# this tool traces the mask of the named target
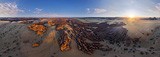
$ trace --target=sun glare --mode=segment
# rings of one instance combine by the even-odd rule
[[[131,18],[135,18],[136,16],[136,12],[132,10],[131,11],[127,11],[126,13],[126,17]]]
[[[131,14],[127,17],[131,18],[135,18],[135,15]]]
[[[134,10],[130,10],[126,12],[125,15],[127,18],[127,22],[132,23],[136,21],[138,15],[136,11]]]

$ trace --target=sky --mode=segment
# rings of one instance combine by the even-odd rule
[[[0,0],[0,17],[121,17],[130,16],[147,17],[160,17],[160,0]]]

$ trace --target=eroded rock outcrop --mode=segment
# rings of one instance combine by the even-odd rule
[[[47,23],[49,27],[50,26],[55,26],[55,30],[59,33],[56,33],[59,35],[57,39],[59,47],[60,50],[64,52],[64,51],[68,51],[71,50],[72,46],[71,48],[72,41],[75,41],[77,45],[77,49],[85,53],[89,54],[93,54],[95,50],[109,51],[113,49],[108,46],[106,47],[108,48],[103,48],[103,45],[99,42],[104,42],[102,41],[107,40],[112,43],[116,43],[121,41],[123,42],[127,36],[126,37],[127,30],[121,27],[117,27],[119,26],[123,26],[119,24],[114,24],[110,25],[105,22],[103,23],[98,24],[96,23],[84,23],[75,19],[68,19],[62,18],[64,19],[49,19]],[[40,23],[42,22],[34,24],[33,24],[29,26],[29,30],[30,29],[38,33],[36,34],[38,35],[42,35],[47,29],[44,25],[44,23]],[[35,48],[36,47],[40,46],[38,44],[34,44]],[[109,35],[112,34],[114,35]],[[116,29],[113,29],[114,28]],[[123,31],[125,32],[122,32]]]
[[[43,33],[48,29],[42,24],[44,23],[37,23],[33,24],[27,27],[30,28],[28,29],[35,31],[37,35],[43,35]]]

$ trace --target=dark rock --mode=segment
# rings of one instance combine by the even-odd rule
[[[155,54],[155,52],[150,53],[153,54]]]
[[[145,52],[140,52],[141,55],[145,54],[143,53]]]
[[[150,49],[154,49],[154,47],[150,47]]]

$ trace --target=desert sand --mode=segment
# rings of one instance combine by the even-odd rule
[[[102,44],[104,48],[108,46],[108,47],[112,49],[108,51],[97,50],[99,49],[93,51],[95,52],[91,54],[86,53],[82,51],[77,48],[77,43],[74,38],[72,38],[70,39],[71,43],[70,45],[71,49],[64,51],[61,50],[57,40],[60,38],[59,31],[58,31],[56,26],[54,25],[50,26],[47,24],[43,24],[46,25],[47,29],[42,35],[36,35],[38,34],[34,31],[29,29],[28,26],[32,25],[34,23],[29,23],[29,24],[17,22],[12,23],[8,21],[0,21],[0,57],[160,57],[160,44],[159,46],[160,40],[160,22],[158,21],[151,21],[147,20],[135,21],[131,22],[122,20],[95,20],[88,19],[82,20],[84,19],[77,19],[80,20],[82,22],[87,23],[98,22],[97,24],[105,22],[112,23],[110,24],[117,22],[123,22],[127,25],[120,27],[115,27],[111,29],[114,29],[113,32],[116,31],[116,33],[123,34],[123,31],[120,31],[124,28],[128,30],[127,33],[128,37],[135,40],[135,42],[133,41],[131,42],[129,46],[126,46],[127,41],[121,42],[116,43],[112,44],[107,40],[102,41],[98,42]],[[67,25],[65,25],[68,29],[68,30],[72,31],[72,27],[70,30]],[[38,44],[34,46],[32,45],[36,43],[38,43]],[[136,39],[140,39],[138,40],[136,41]],[[68,35],[70,34],[69,32]],[[68,38],[70,37],[69,35]],[[88,42],[90,41],[89,39]]]

